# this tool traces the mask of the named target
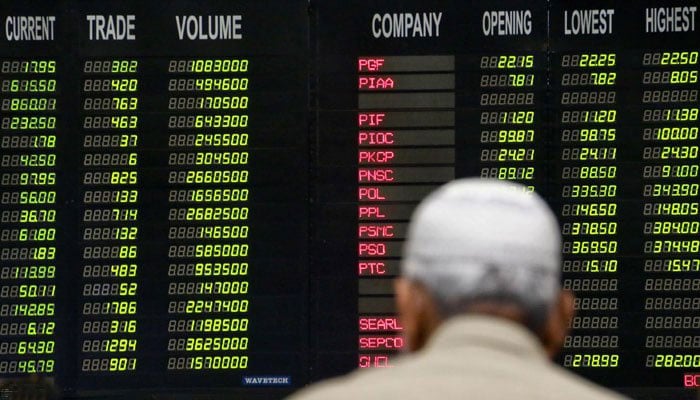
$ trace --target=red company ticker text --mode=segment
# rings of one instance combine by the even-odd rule
[[[359,206],[358,209],[358,217],[361,219],[370,219],[368,218],[377,219],[386,219],[387,215],[383,212],[380,206]]]
[[[359,354],[358,368],[390,368],[389,358],[387,355],[371,354]]]
[[[389,90],[395,88],[395,82],[392,77],[388,76],[360,76],[358,79],[358,89],[381,90]]]
[[[683,383],[684,381],[684,387],[689,388],[696,388],[700,387],[700,373],[685,373]]]
[[[380,71],[385,62],[385,58],[376,58],[369,57],[365,58],[358,58],[358,72],[375,72]]]
[[[362,276],[371,275],[384,275],[387,273],[386,266],[385,262],[358,262],[358,275]]]
[[[379,349],[384,350],[401,350],[404,346],[404,341],[403,337],[399,336],[360,336],[359,339],[359,348],[363,350],[375,350]]]
[[[358,200],[362,201],[375,200],[380,201],[388,199],[382,193],[380,187],[364,186],[358,188]]]
[[[363,168],[358,168],[358,182],[361,183],[388,182],[395,182],[394,174],[394,170],[390,168],[375,168],[371,169]]]
[[[394,225],[359,225],[358,230],[358,238],[394,238]]]
[[[395,158],[395,154],[393,150],[361,150],[358,154],[358,164],[378,164],[389,163]]]
[[[358,254],[360,257],[375,256],[385,256],[387,253],[387,248],[385,243],[365,242],[360,242],[358,245]]]
[[[399,331],[404,330],[397,317],[392,316],[380,317],[360,317],[358,323],[359,321],[359,332],[372,332],[395,331]]]
[[[358,135],[358,144],[362,146],[373,145],[394,145],[394,132],[384,132],[364,131],[360,131]]]
[[[371,127],[376,126],[380,126],[386,117],[386,113],[375,113],[358,113],[358,124],[360,127],[371,126]]]

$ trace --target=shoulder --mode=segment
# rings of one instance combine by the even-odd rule
[[[294,393],[288,400],[325,400],[332,399],[336,400],[355,399],[362,397],[367,397],[366,393],[369,387],[373,386],[372,377],[363,371],[361,372],[354,372],[348,375],[338,378],[331,379],[318,383]]]
[[[369,399],[384,399],[394,397],[398,391],[405,390],[406,386],[405,371],[400,371],[404,368],[388,368],[381,370],[359,370],[338,378],[331,379],[312,385],[293,394],[288,400],[326,400],[330,399],[337,400],[357,400],[358,398]]]

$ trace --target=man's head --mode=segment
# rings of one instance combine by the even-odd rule
[[[526,192],[522,185],[493,180],[461,179],[445,185],[427,197],[414,212],[404,247],[401,278],[396,281],[397,306],[404,324],[408,347],[413,350],[420,349],[433,331],[443,320],[459,314],[476,313],[493,315],[521,323],[538,335],[546,349],[553,355],[559,349],[566,333],[567,320],[573,315],[573,297],[560,289],[561,237],[556,218],[545,202],[536,194]]]

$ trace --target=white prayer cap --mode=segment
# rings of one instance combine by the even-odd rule
[[[402,274],[427,286],[438,300],[445,304],[480,299],[514,301],[532,310],[549,309],[560,288],[561,238],[556,217],[542,198],[534,193],[526,193],[526,188],[519,184],[495,180],[468,178],[450,182],[429,195],[415,210],[404,245]]]

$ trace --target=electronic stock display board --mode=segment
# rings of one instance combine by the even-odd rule
[[[173,391],[197,388],[210,390],[275,383],[286,387],[307,382],[307,136],[307,104],[308,24],[304,2],[211,1],[125,2],[64,1],[36,3],[17,1],[2,3],[1,85],[2,199],[1,240],[0,377],[34,373],[56,376],[58,384],[71,394],[148,388]]]
[[[700,382],[700,165],[698,161],[698,1],[465,1],[177,1],[166,3],[127,1],[70,1],[36,3],[9,1],[0,5],[0,159],[0,378],[37,374],[53,376],[67,395],[155,393],[239,393],[245,397],[275,398],[308,383],[358,368],[389,368],[404,345],[393,305],[391,280],[398,272],[402,241],[412,209],[430,190],[455,177],[476,176],[519,181],[546,198],[560,218],[564,240],[563,286],[577,293],[577,313],[558,362],[577,373],[640,398],[691,398]]]
[[[403,346],[393,304],[391,279],[397,272],[406,226],[415,203],[437,186],[455,177],[476,176],[519,181],[544,196],[559,216],[563,235],[563,286],[577,293],[576,312],[559,363],[606,386],[621,388],[646,387],[634,397],[654,396],[652,387],[696,387],[700,358],[700,279],[698,197],[700,166],[698,162],[698,58],[700,35],[696,26],[698,1],[649,1],[621,2],[595,1],[547,1],[319,2],[316,28],[318,81],[318,151],[320,219],[316,240],[323,242],[321,262],[335,267],[323,270],[321,298],[351,310],[346,320],[327,330],[346,333],[342,338],[321,332],[320,356],[369,368],[389,367]],[[331,350],[348,347],[356,342],[355,352],[339,355]],[[339,310],[327,309],[328,319]],[[342,287],[348,295],[337,296]]]

